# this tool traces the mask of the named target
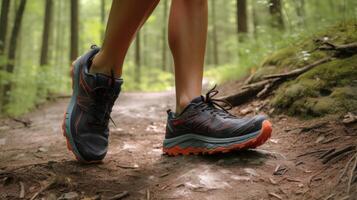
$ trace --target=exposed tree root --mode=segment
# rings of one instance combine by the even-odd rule
[[[321,46],[317,48],[318,50],[329,51],[334,51],[334,55],[323,58],[305,66],[291,71],[286,73],[275,74],[264,76],[264,80],[259,81],[254,83],[248,84],[251,80],[253,76],[251,76],[245,81],[245,85],[242,86],[238,92],[232,95],[226,96],[222,98],[230,103],[231,105],[236,106],[240,105],[246,102],[255,97],[261,98],[267,95],[275,88],[282,83],[287,80],[293,79],[317,66],[331,61],[338,57],[349,56],[357,54],[357,43],[346,44],[342,45],[337,45],[327,42],[323,42]]]
[[[325,164],[332,160],[341,159],[345,156],[352,151],[353,151],[357,148],[356,147],[351,145],[352,146],[348,146],[341,149],[333,152],[330,154],[326,155],[326,156],[322,161],[323,164]]]
[[[351,185],[352,185],[352,181],[354,177],[354,173],[356,169],[357,165],[357,153],[353,156],[354,158],[354,162],[350,171],[349,178],[348,178],[347,193],[348,194],[350,193]]]
[[[286,73],[269,75],[264,77],[265,80],[264,80],[254,83],[242,86],[242,87],[238,93],[228,96],[222,98],[227,101],[234,106],[237,106],[246,102],[255,96],[259,98],[264,96],[268,94],[271,90],[285,81],[289,79],[294,78],[319,65],[330,61],[334,58],[332,57],[328,57],[319,60],[313,63],[301,68]]]
[[[338,45],[327,42],[323,42],[321,46],[317,49],[324,51],[335,51],[335,57],[348,56],[352,55],[357,53],[357,42],[352,43],[348,44]]]
[[[325,57],[327,58],[323,58],[312,63],[301,68],[296,69],[286,73],[276,74],[264,76],[264,79],[278,78],[287,79],[294,78],[304,73],[317,66],[330,61],[334,59],[331,57]]]

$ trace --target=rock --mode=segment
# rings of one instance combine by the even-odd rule
[[[244,171],[250,175],[253,176],[257,177],[258,176],[260,175],[256,172],[257,171],[251,168],[244,168]]]
[[[352,114],[354,113],[348,112],[350,113],[347,113],[344,117],[343,121],[341,121],[345,124],[349,124],[352,123],[357,122],[357,115]]]
[[[38,152],[47,152],[48,150],[44,147],[39,147],[38,150]]]
[[[325,138],[326,137],[322,135],[320,136],[319,136],[315,142],[315,143],[319,143],[323,141]]]
[[[232,179],[240,181],[248,181],[252,179],[248,176],[242,176],[234,175],[230,177],[232,178]]]
[[[0,146],[3,145],[7,144],[6,143],[6,138],[0,138]]]
[[[77,192],[67,192],[69,193],[65,193],[61,195],[58,199],[59,200],[74,200],[79,199],[79,196]]]
[[[57,196],[53,193],[50,193],[47,197],[46,199],[49,200],[57,200]]]

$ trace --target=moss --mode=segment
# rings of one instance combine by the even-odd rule
[[[319,65],[296,78],[281,85],[275,93],[271,101],[271,105],[279,112],[283,112],[290,115],[299,116],[307,118],[319,116],[323,116],[327,114],[341,114],[350,111],[357,111],[357,55],[346,58],[341,58]],[[357,42],[357,34],[356,23],[352,22],[339,24],[298,42],[286,48],[280,50],[270,56],[263,61],[253,79],[254,80],[259,80],[265,75],[290,71],[293,69],[302,67],[324,57],[328,56],[332,52],[327,52],[315,50],[321,44],[321,40],[326,40],[335,44],[343,44]]]
[[[286,60],[292,60],[296,57],[297,51],[297,49],[295,48],[289,47],[280,50],[274,53],[270,56],[265,59],[262,64],[263,67],[268,66],[279,66],[286,65],[286,63],[290,63]]]
[[[349,58],[335,60],[321,65],[303,74],[296,79],[283,84],[277,91],[271,102],[271,104],[279,110],[287,113],[291,115],[298,115],[303,117],[320,116],[327,114],[333,114],[344,113],[350,111],[357,111],[357,55]]]
[[[341,24],[338,24],[329,28],[325,30],[314,34],[302,39],[295,43],[290,45],[290,46],[277,51],[263,60],[263,62],[257,68],[262,68],[274,66],[275,67],[273,71],[261,71],[262,73],[267,72],[261,75],[266,75],[272,72],[276,73],[280,73],[289,70],[295,69],[304,66],[317,60],[325,57],[332,52],[318,51],[317,52],[316,48],[321,45],[321,41],[325,40],[332,43],[338,44],[342,44],[349,43],[357,41],[357,34],[356,23],[352,21]]]

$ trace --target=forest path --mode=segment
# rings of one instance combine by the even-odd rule
[[[128,191],[128,196],[124,199],[280,199],[317,199],[330,195],[333,185],[326,182],[337,169],[331,168],[318,179],[311,180],[312,175],[323,167],[318,159],[311,157],[300,159],[299,155],[312,150],[316,143],[307,144],[305,141],[316,140],[318,135],[312,136],[308,134],[298,137],[297,131],[301,131],[301,126],[308,126],[303,122],[283,116],[277,116],[271,119],[273,123],[273,136],[267,143],[255,150],[223,154],[200,156],[185,156],[171,157],[163,155],[161,151],[165,128],[166,110],[173,107],[174,97],[173,92],[162,92],[158,93],[123,93],[113,108],[112,116],[118,127],[111,125],[110,148],[107,156],[102,164],[84,165],[74,161],[72,154],[66,149],[65,139],[62,135],[61,128],[63,113],[69,99],[61,99],[43,106],[37,110],[22,117],[31,121],[31,125],[27,128],[21,123],[8,119],[0,120],[0,177],[2,181],[0,188],[0,199],[16,199],[20,193],[20,181],[24,186],[25,197],[30,198],[53,180],[53,184],[38,196],[49,199],[61,196],[70,199],[69,197],[93,199],[101,197],[105,199],[118,194],[124,191]],[[313,120],[314,124],[321,123]],[[330,128],[336,126],[332,124]]]

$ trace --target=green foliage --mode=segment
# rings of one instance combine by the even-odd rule
[[[357,73],[357,55],[346,58],[340,58],[324,64],[322,64],[301,75],[295,80],[285,83],[277,92],[271,103],[272,105],[280,110],[292,115],[298,115],[303,117],[320,116],[327,114],[334,114],[357,110],[357,85],[356,81]],[[313,43],[314,38],[326,37],[331,38],[330,42],[338,44],[344,44],[357,41],[356,32],[354,23],[339,25],[318,34],[301,43],[305,45],[296,45],[293,51],[301,51],[308,43],[315,48],[317,44]],[[304,64],[310,63],[327,53],[316,52],[317,56],[307,60],[301,60],[293,66],[298,67]],[[283,54],[280,52],[288,52],[291,50],[285,49],[278,53],[289,57],[282,57],[278,60],[283,61],[293,59],[296,54]],[[281,67],[277,67],[272,71],[280,71],[284,70],[283,66],[277,65]],[[330,33],[330,30],[334,30],[334,33]],[[274,57],[267,60],[274,60]]]
[[[136,81],[138,75],[136,72],[133,64],[129,62],[124,68],[125,68],[124,74],[123,76],[124,80],[123,89],[125,91],[160,91],[167,90],[173,87],[174,80],[173,78],[173,74],[168,72],[165,72],[157,68],[149,67],[145,66],[141,66],[142,68],[140,74],[141,74],[140,78],[140,82]]]
[[[69,92],[70,82],[69,76],[58,75],[58,70],[52,66],[41,66],[33,65],[21,70],[16,70],[16,76],[7,76],[6,80],[12,83],[13,88],[10,93],[10,102],[5,108],[5,112],[9,114],[14,116],[23,114],[31,110],[34,106],[44,102],[47,96],[53,94],[61,94]],[[67,71],[69,72],[69,67]]]

